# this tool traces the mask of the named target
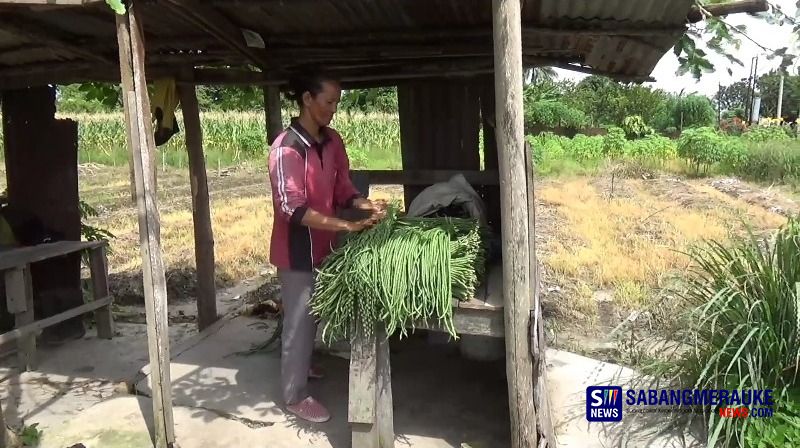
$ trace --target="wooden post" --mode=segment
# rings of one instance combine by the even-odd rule
[[[267,143],[268,147],[277,137],[280,133],[283,127],[282,121],[281,110],[280,93],[277,86],[266,86],[263,88],[266,119]]]
[[[145,76],[143,32],[139,24],[136,6],[129,2],[126,14],[116,16],[124,106],[127,112],[127,139],[133,154],[141,252],[150,364],[152,368],[151,375],[155,429],[154,444],[156,448],[172,447],[175,443],[171,391],[168,322],[166,284],[160,242],[160,224],[152,172],[153,162],[151,158],[155,146],[150,117],[150,106]]]
[[[536,415],[533,402],[533,390],[532,359],[528,335],[530,318],[532,282],[530,267],[529,238],[534,237],[528,234],[529,215],[526,182],[523,119],[521,33],[520,2],[516,0],[492,0],[494,45],[495,97],[504,100],[496,102],[496,135],[498,150],[501,199],[504,318],[505,324],[506,368],[508,387],[512,448],[533,448],[537,446]]]
[[[351,356],[349,386],[348,419],[352,432],[351,447],[356,448],[394,448],[393,408],[389,343],[384,327],[377,327],[372,337],[367,337],[360,331],[355,334],[351,341]]]
[[[15,328],[19,328],[33,323],[35,319],[34,312],[33,289],[30,266],[24,266],[6,271],[5,278],[7,306],[9,311],[15,315]],[[36,367],[36,334],[28,334],[18,338],[18,353],[19,367],[21,371],[28,371]]]
[[[97,301],[110,296],[108,281],[108,266],[105,246],[101,246],[90,250],[90,270],[93,293],[93,299]],[[95,316],[98,338],[108,339],[112,339],[114,332],[113,314],[110,303],[109,305],[95,310]]]
[[[191,186],[196,265],[197,287],[198,325],[201,331],[213,323],[218,319],[217,311],[215,281],[215,264],[214,241],[211,218],[206,168],[203,152],[202,132],[199,114],[199,109],[195,86],[180,84],[178,90],[184,122],[186,144],[188,153]]]

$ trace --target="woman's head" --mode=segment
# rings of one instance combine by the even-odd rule
[[[306,115],[320,127],[327,126],[332,119],[341,98],[341,88],[338,80],[317,68],[310,68],[297,73],[289,81],[290,97],[299,105],[301,116]]]

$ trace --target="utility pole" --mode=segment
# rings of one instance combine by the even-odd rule
[[[776,118],[781,118],[782,116],[782,101],[783,97],[784,79],[784,75],[782,74],[781,73],[780,77],[778,97],[777,106],[777,111]]]

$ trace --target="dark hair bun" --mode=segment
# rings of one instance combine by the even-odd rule
[[[305,92],[309,92],[312,96],[316,96],[322,89],[322,83],[326,81],[331,81],[338,82],[338,80],[321,67],[317,65],[307,65],[298,68],[289,78],[287,97],[296,102],[301,108],[303,103],[302,97]]]

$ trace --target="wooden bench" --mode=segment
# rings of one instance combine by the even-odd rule
[[[367,338],[357,335],[351,340],[349,386],[348,421],[351,427],[353,448],[381,448],[394,447],[393,406],[391,384],[391,369],[389,344],[383,328],[377,328],[373,337]],[[474,335],[501,338],[505,337],[503,297],[503,271],[500,265],[489,266],[484,280],[476,290],[475,297],[467,301],[453,300],[453,323],[458,335]],[[497,171],[423,170],[401,171],[354,171],[352,175],[354,184],[363,194],[368,195],[370,184],[390,184],[423,185],[446,181],[454,174],[461,173],[472,185],[497,185]],[[436,331],[445,331],[436,325],[420,325],[414,327]]]
[[[112,339],[114,331],[111,305],[112,301],[108,286],[108,273],[106,253],[107,241],[84,242],[80,241],[61,241],[52,243],[0,251],[0,270],[4,273],[7,305],[9,312],[15,315],[15,329],[0,335],[0,344],[17,340],[19,361],[21,370],[30,370],[36,367],[36,335],[43,329],[94,310],[99,338]],[[93,294],[93,301],[40,320],[35,320],[30,264],[85,250],[89,252],[91,278]]]

